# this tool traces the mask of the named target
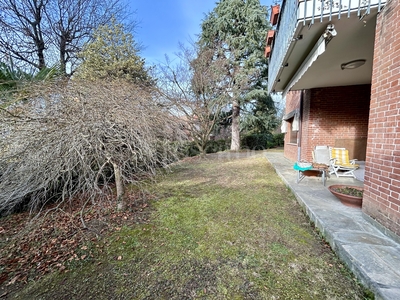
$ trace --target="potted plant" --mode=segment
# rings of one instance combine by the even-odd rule
[[[348,206],[361,208],[362,206],[363,188],[358,186],[344,185],[332,185],[328,187],[329,191],[339,199],[344,205]]]

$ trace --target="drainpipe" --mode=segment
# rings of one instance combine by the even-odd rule
[[[302,90],[300,96],[299,114],[299,129],[297,138],[298,150],[298,157],[297,161],[300,161],[301,159],[301,144],[302,126],[303,104],[303,100],[304,90]]]

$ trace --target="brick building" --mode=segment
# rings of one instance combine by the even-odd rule
[[[269,91],[274,92],[282,92],[286,97],[286,113],[284,120],[286,128],[284,156],[294,161],[302,159],[310,161],[312,149],[317,145],[341,146],[349,149],[350,156],[365,161],[364,194],[362,210],[369,219],[385,229],[388,233],[400,236],[400,31],[396,30],[400,16],[400,4],[398,0],[341,0],[325,1],[283,0],[277,11],[272,11],[271,22],[275,27],[273,32],[267,38],[266,54],[269,58]]]

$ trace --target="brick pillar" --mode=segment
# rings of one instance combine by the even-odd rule
[[[387,1],[386,5],[377,18],[372,79],[370,111],[368,131],[367,152],[366,169],[364,187],[363,211],[381,224],[400,236],[400,81],[400,35],[398,29],[398,20],[400,20],[400,4],[396,1]]]

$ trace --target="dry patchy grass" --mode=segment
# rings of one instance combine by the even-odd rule
[[[138,224],[127,224],[95,244],[92,259],[77,266],[66,273],[54,273],[12,295],[16,299],[226,299],[362,299],[369,295],[337,258],[311,225],[292,194],[278,177],[261,153],[246,153],[236,156],[228,153],[208,156],[204,159],[193,159],[175,164],[170,173],[159,178],[157,183],[148,188],[150,192],[158,197],[151,203],[153,210],[146,223]]]

